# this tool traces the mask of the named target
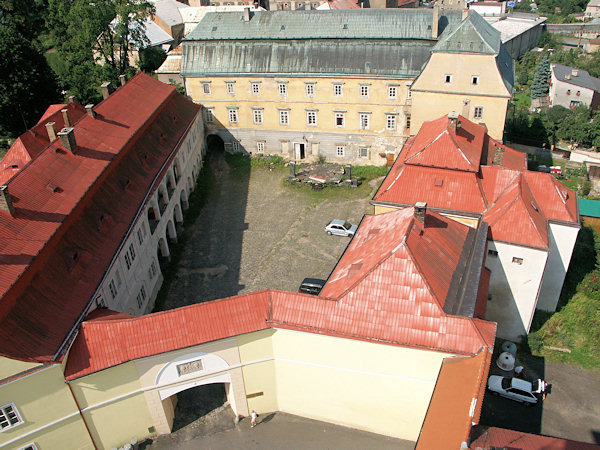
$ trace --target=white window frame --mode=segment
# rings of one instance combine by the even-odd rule
[[[251,82],[251,92],[256,95],[259,95],[260,93],[260,83],[256,82]]]
[[[305,84],[305,88],[306,96],[309,97],[314,97],[315,95],[315,83],[307,83]]]
[[[287,83],[283,83],[281,82],[279,83],[278,84],[278,91],[279,95],[287,95]]]
[[[4,431],[15,427],[24,423],[24,422],[15,404],[13,402],[6,404],[0,408],[0,432],[4,432]],[[8,410],[10,410],[16,419],[16,423],[11,423]],[[1,424],[6,421],[7,425],[3,426]]]
[[[398,86],[388,86],[388,99],[397,99],[398,97]]]
[[[264,153],[265,151],[266,143],[263,141],[257,141],[256,146],[257,144],[257,153]]]
[[[37,445],[33,442],[31,443],[19,448],[21,449],[18,450],[38,450],[38,449]]]
[[[146,299],[146,293],[144,285],[142,285],[136,297],[137,305],[140,310],[145,303]]]
[[[254,108],[253,110],[252,108],[253,123],[257,125],[262,125],[264,122],[263,111],[262,109]]]
[[[370,114],[368,113],[359,113],[359,129],[364,130],[369,130],[370,128]]]
[[[369,148],[367,147],[359,147],[359,158],[368,158],[369,156]]]
[[[484,110],[483,106],[475,106],[473,112],[473,119],[481,120],[483,117]]]
[[[290,122],[289,117],[289,110],[279,110],[279,124],[283,126],[288,126]]]
[[[480,80],[479,76],[477,75],[472,75],[471,78],[471,84],[474,85],[478,85]]]
[[[214,123],[214,108],[212,107],[207,107],[205,110],[205,115],[206,123]]]
[[[334,126],[337,128],[345,128],[345,113],[343,112],[335,112],[334,115]],[[341,119],[341,124],[338,124],[338,119]]]
[[[344,157],[345,155],[345,146],[343,145],[336,145],[336,156],[339,157]]]
[[[306,122],[307,126],[318,126],[317,117],[317,111],[306,111]]]
[[[333,83],[333,96],[336,97],[343,97],[343,84],[341,83]]]
[[[116,298],[118,294],[118,290],[115,284],[114,279],[111,279],[108,285],[108,288],[111,295],[112,299],[115,299]]]
[[[363,84],[359,86],[359,94],[360,98],[369,98],[370,89],[370,86],[365,84]]]
[[[235,82],[226,82],[226,93],[234,95],[235,93]]]
[[[386,129],[389,130],[396,130],[397,126],[397,115],[393,114],[386,114]]]
[[[237,108],[228,108],[228,116],[229,124],[237,124],[239,123],[238,112]]]
[[[210,82],[202,82],[202,93],[206,95],[210,95],[211,93],[211,89]]]

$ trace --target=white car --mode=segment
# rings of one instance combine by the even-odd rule
[[[487,386],[489,390],[498,395],[527,404],[535,404],[539,401],[534,392],[532,383],[518,378],[503,377],[497,375],[493,375],[489,377]]]
[[[340,220],[332,220],[325,228],[325,232],[330,235],[335,234],[333,235],[348,236],[353,236],[357,230],[357,226],[353,225],[346,221]]]

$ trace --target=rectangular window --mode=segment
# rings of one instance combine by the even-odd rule
[[[451,83],[452,81],[452,75],[450,74],[445,74],[444,77],[444,82],[447,83]]]
[[[342,128],[345,126],[345,113],[341,112],[336,112],[335,115],[335,127]]]
[[[10,428],[23,423],[22,419],[19,415],[15,405],[12,403],[4,406],[0,409],[0,429],[3,430]]]
[[[406,116],[406,129],[409,130],[410,130],[411,122],[411,116]]]
[[[512,258],[512,263],[519,264],[517,265],[522,265],[523,261],[523,258],[515,257]]]
[[[307,111],[306,114],[307,125],[310,126],[317,126],[317,112],[315,111]]]
[[[345,155],[345,146],[336,146],[336,155],[339,157],[344,157]]]
[[[136,298],[137,302],[138,308],[141,309],[145,302],[146,298],[146,294],[144,286],[142,286]]]
[[[488,251],[488,255],[492,257],[498,257],[498,251],[489,249]]]
[[[152,261],[152,262],[149,269],[149,278],[152,279],[156,276],[157,270],[156,264],[155,261]]]
[[[359,157],[362,158],[368,158],[369,154],[369,149],[365,147],[361,147],[360,149],[359,147]]]
[[[214,123],[214,109],[212,108],[207,108],[205,111],[205,118],[207,123]]]
[[[238,113],[237,109],[236,109],[230,108],[232,109],[228,109],[228,113],[229,123],[232,124],[237,124],[238,122]]]
[[[134,261],[136,256],[133,244],[130,244],[130,245],[127,252],[125,253],[124,257],[127,269],[130,269]]]
[[[235,84],[232,82],[226,82],[226,93],[229,94],[235,94]]]
[[[473,118],[476,119],[482,119],[483,115],[483,107],[481,106],[476,106],[475,108],[474,106],[474,111]]]
[[[387,114],[389,115],[386,115],[386,129],[389,130],[395,130],[396,128],[396,115],[391,114]]]
[[[234,152],[239,152],[240,150],[240,143],[236,141],[235,143],[234,141],[232,147]]]
[[[359,113],[359,129],[364,130],[368,130],[369,128],[370,114],[363,113]]]
[[[202,83],[202,92],[205,94],[211,94],[211,92],[210,83]]]
[[[278,93],[281,95],[287,95],[287,84],[285,83],[279,83],[278,86]]]
[[[114,280],[110,279],[112,280],[109,283],[109,289],[112,299],[115,299],[118,293]]]
[[[251,83],[251,90],[253,94],[260,94],[260,83]]]
[[[253,120],[254,124],[263,124],[263,110],[259,109],[253,109]]]
[[[474,74],[471,78],[471,84],[474,85],[478,85],[479,83],[479,76],[475,75]]]
[[[360,97],[364,98],[368,98],[369,96],[369,85],[361,85],[360,88]]]
[[[260,153],[264,153],[265,149],[265,142],[260,141],[258,142],[257,143],[257,152]]]
[[[389,86],[388,89],[388,98],[391,99],[396,99],[397,97],[397,87],[395,86]]]
[[[147,232],[146,233],[146,228],[144,223],[142,223],[141,227],[138,229],[137,234],[139,244],[142,245],[145,239]]]
[[[343,85],[341,84],[334,84],[333,87],[333,93],[334,97],[342,97],[343,95]]]
[[[280,110],[279,113],[279,119],[280,125],[289,125],[289,111],[287,110]]]
[[[19,449],[20,450],[38,450],[38,448],[36,444],[35,443],[31,443]]]
[[[314,97],[315,93],[315,84],[313,83],[309,83],[305,84],[306,95],[309,97]]]
[[[571,108],[575,108],[581,104],[581,102],[579,101],[570,101],[570,106]]]
[[[410,88],[410,85],[405,86],[407,87],[407,97],[405,98],[410,99],[412,98],[412,92]]]

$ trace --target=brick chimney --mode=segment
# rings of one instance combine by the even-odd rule
[[[127,79],[126,81],[126,76],[123,74],[122,73],[119,77],[121,86],[125,86]]]
[[[432,26],[431,38],[437,39],[438,35],[439,25],[439,6],[436,4],[433,9]]]
[[[72,153],[75,153],[77,147],[74,134],[74,128],[63,128],[59,133],[58,131],[58,136],[61,142],[62,146]]]
[[[456,134],[457,129],[461,127],[461,123],[458,119],[459,116],[458,113],[453,111],[453,112],[449,113],[448,116],[448,128],[455,132]]]
[[[48,134],[48,135],[50,142],[54,142],[57,138],[55,127],[55,122],[49,122],[45,124]]]
[[[424,225],[425,223],[425,219],[427,208],[427,203],[425,202],[416,202],[414,208],[414,217],[420,222]]]
[[[97,117],[96,116],[96,114],[94,110],[93,109],[94,105],[92,104],[87,104],[85,107],[86,110],[88,115],[93,118]]]
[[[74,95],[70,95],[68,98],[68,102],[69,104],[74,103],[75,103],[75,97]]]
[[[107,99],[110,95],[112,90],[111,83],[109,82],[104,82],[103,84],[102,82],[101,88],[103,99]]]
[[[578,75],[578,70],[576,69],[572,69],[572,75],[573,77],[577,77]]]
[[[8,190],[8,186],[2,185],[0,188],[0,209],[5,211],[12,215],[14,214],[14,208],[12,204],[12,200]]]
[[[61,109],[61,111],[63,118],[65,128],[67,128],[71,127],[70,121],[68,115],[68,109],[64,108],[66,109]]]
[[[245,22],[249,22],[250,20],[250,9],[249,7],[245,7],[243,11],[243,21]]]
[[[497,146],[495,149],[495,152],[493,160],[493,164],[496,165],[502,165],[505,148],[501,146]]]

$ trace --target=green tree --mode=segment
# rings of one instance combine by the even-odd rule
[[[53,73],[42,54],[41,47],[36,37],[39,30],[35,29],[42,4],[36,1],[20,0],[0,0],[0,51],[2,55],[0,59],[0,135],[16,137],[37,122],[49,104],[57,102],[60,98],[57,83]]]
[[[533,99],[545,97],[548,94],[549,90],[550,64],[549,66],[548,56],[544,55],[536,67],[533,82],[531,86],[531,98]]]
[[[139,50],[139,62],[138,64],[141,71],[148,73],[152,72],[159,68],[166,58],[167,56],[165,52],[162,48],[158,47],[147,47]]]

